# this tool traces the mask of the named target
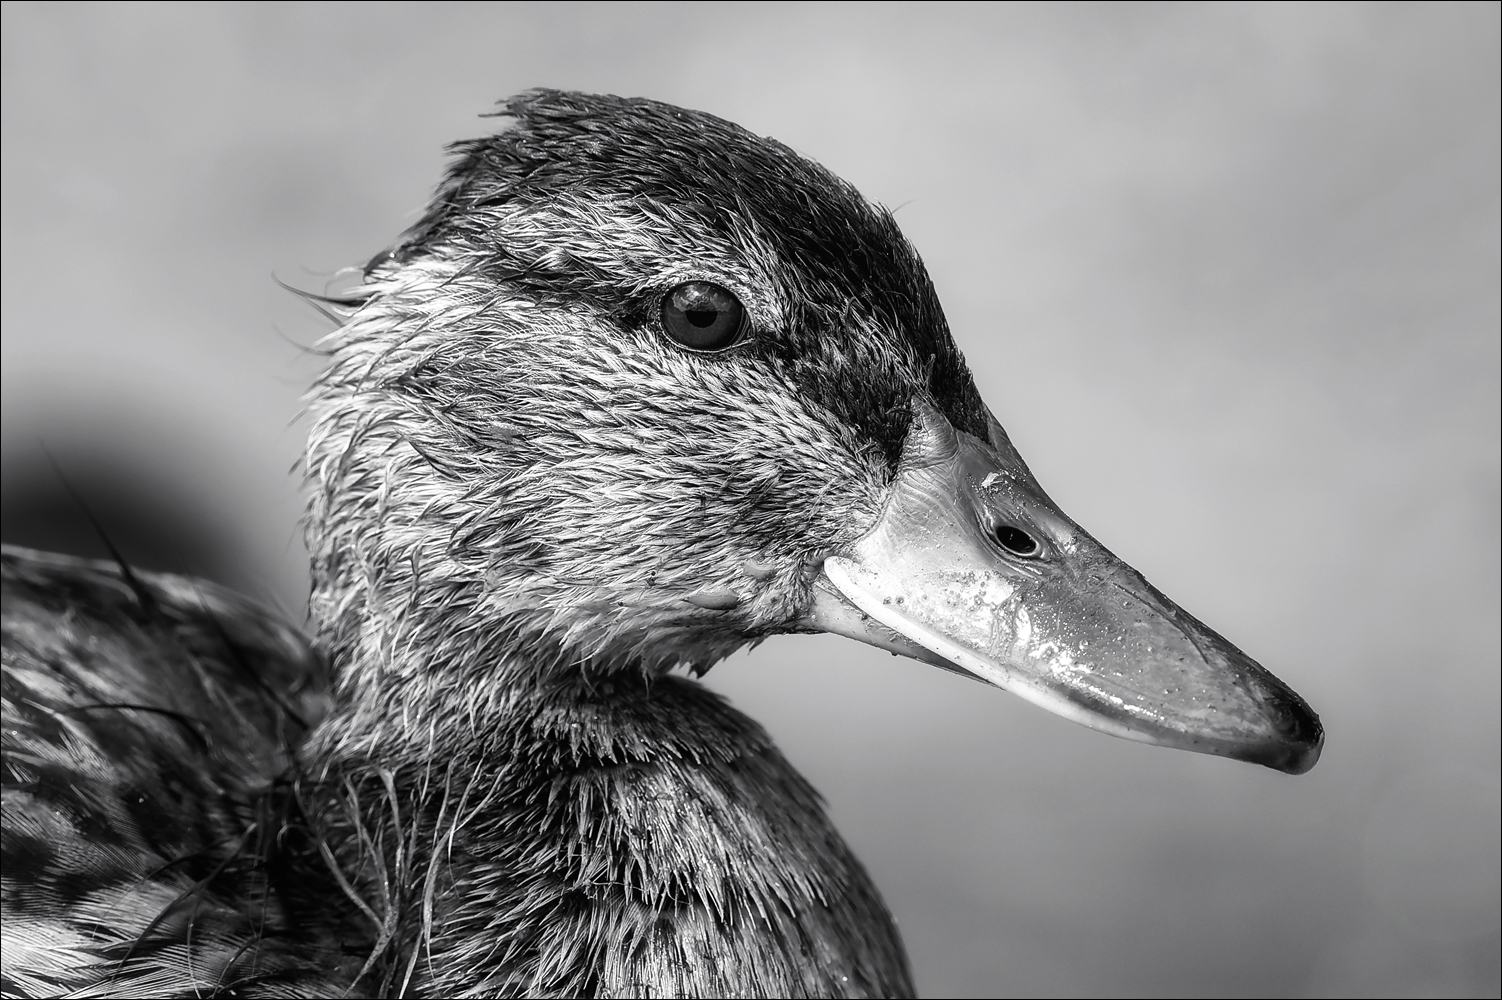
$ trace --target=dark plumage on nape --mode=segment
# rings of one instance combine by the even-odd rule
[[[327,300],[345,319],[323,345],[330,362],[311,393],[306,536],[313,565],[312,646],[237,599],[187,580],[146,575],[133,591],[120,569],[8,549],[6,559],[5,989],[29,995],[899,996],[913,992],[902,945],[874,886],[826,819],[817,796],[751,721],[672,668],[702,672],[731,652],[777,632],[833,631],[985,680],[1107,733],[1303,771],[1317,759],[1323,731],[1299,696],[1148,585],[1051,504],[980,399],[921,264],[888,213],[788,148],[710,116],[642,100],[534,90],[507,103],[500,133],[454,146],[455,160],[422,221],[369,265],[359,288]]]

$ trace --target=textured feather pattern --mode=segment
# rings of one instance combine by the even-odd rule
[[[816,164],[718,118],[651,102],[537,90],[507,103],[508,128],[454,148],[455,160],[421,222],[367,268],[362,285],[327,300],[342,324],[324,343],[330,363],[312,391],[306,467],[314,640],[329,673],[292,632],[243,602],[194,582],[19,555],[6,617],[6,811],[6,989],[41,995],[698,996],[903,996],[912,990],[901,942],[871,881],[827,821],[817,797],[754,724],[672,669],[702,672],[733,651],[775,634],[807,630],[812,584],[824,559],[864,535],[880,514],[917,398],[982,438],[988,418],[919,259],[888,214]],[[745,306],[745,336],[720,354],[688,351],[661,326],[663,298],[687,281],[715,282]]]
[[[778,754],[758,727],[691,680],[627,676],[594,684],[570,683],[538,688],[456,756],[428,755],[410,773],[387,762],[346,777],[321,814],[342,819],[326,831],[344,870],[363,873],[356,890],[367,902],[370,922],[389,943],[369,972],[369,988],[384,994],[443,996],[892,996],[912,993],[900,942],[869,879],[824,817],[817,796]]]
[[[148,997],[217,995],[268,996],[338,995],[326,961],[339,950],[336,921],[302,925],[293,911],[311,883],[287,887],[286,846],[296,816],[288,782],[289,748],[328,707],[322,667],[302,637],[257,607],[208,583],[152,574],[123,574],[112,566],[6,548],[3,559],[4,713],[3,753],[3,987],[8,995]]]
[[[331,361],[310,399],[308,547],[313,560],[313,617],[332,660],[339,707],[313,737],[305,757],[319,775],[345,775],[343,797],[319,812],[347,818],[334,835],[384,944],[380,988],[397,991],[428,980],[444,990],[562,995],[905,995],[912,991],[902,948],[879,897],[802,782],[751,724],[667,671],[678,665],[699,671],[764,636],[800,630],[821,560],[863,534],[879,514],[915,393],[937,399],[965,426],[985,414],[916,256],[886,215],[820,167],[718,119],[646,102],[538,91],[507,105],[515,124],[495,138],[465,144],[428,214],[348,298],[349,320],[324,343]],[[752,335],[724,356],[693,355],[663,337],[655,307],[669,288],[691,279],[729,287],[747,309]],[[531,719],[562,711],[606,750],[564,759]],[[418,858],[441,849],[451,865],[452,889]]]
[[[374,762],[311,781],[288,755],[289,742],[326,707],[320,666],[296,634],[249,604],[205,583],[7,548],[5,555],[4,985],[7,996],[45,996],[892,996],[911,992],[900,943],[865,873],[824,817],[817,797],[752,722],[691,681],[635,676],[541,687],[525,693],[457,758],[428,754],[409,772]]]

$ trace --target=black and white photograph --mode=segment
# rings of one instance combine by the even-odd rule
[[[1502,639],[1502,4],[1494,3],[4,3],[0,471],[4,652],[0,995],[7,997],[1499,997],[1502,989]]]

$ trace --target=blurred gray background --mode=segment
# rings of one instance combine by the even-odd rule
[[[307,584],[298,533],[299,396],[318,364],[304,351],[328,326],[272,280],[319,290],[340,267],[365,261],[412,221],[443,166],[442,144],[492,128],[478,117],[500,97],[536,84],[649,96],[710,111],[791,144],[890,206],[926,260],[985,396],[1061,506],[1163,589],[1289,681],[1320,711],[1329,732],[1325,760],[1304,778],[1110,739],[1048,715],[1009,695],[833,637],[785,637],[720,665],[708,682],[764,722],[818,787],[894,908],[926,995],[1497,996],[1499,989],[1498,5],[632,6],[382,5],[65,6],[6,3],[3,18],[3,475],[5,539],[88,552],[99,544],[43,455],[44,446],[132,559],[227,580],[301,617]]]

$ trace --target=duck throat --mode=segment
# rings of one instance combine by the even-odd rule
[[[906,962],[895,928],[869,878],[825,817],[818,796],[786,762],[757,725],[691,680],[622,675],[602,680],[559,677],[525,691],[461,750],[406,757],[356,757],[323,739],[319,789],[329,859],[370,923],[374,958],[359,986],[422,995],[895,996],[912,994]]]

